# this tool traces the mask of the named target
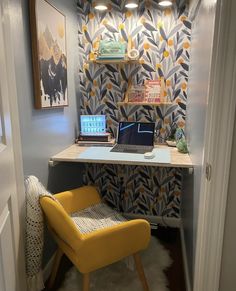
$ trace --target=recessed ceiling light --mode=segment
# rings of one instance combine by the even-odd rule
[[[129,9],[133,9],[138,7],[138,1],[132,0],[127,0],[125,6],[125,7]]]
[[[107,1],[103,0],[99,1],[100,0],[96,1],[95,2],[94,8],[101,11],[104,11],[108,9],[107,5]]]
[[[170,0],[159,0],[158,4],[163,7],[168,7],[173,5],[173,2]]]

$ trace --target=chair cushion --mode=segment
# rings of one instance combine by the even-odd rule
[[[105,204],[103,203],[99,203],[88,208],[72,213],[71,216],[74,222],[82,234],[86,234],[96,230],[105,228],[113,226],[121,223],[127,221],[122,215]]]

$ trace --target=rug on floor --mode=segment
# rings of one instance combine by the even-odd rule
[[[127,261],[123,260],[94,272],[90,276],[90,291],[142,291],[142,287],[139,278],[135,269],[133,270],[132,266],[127,267]],[[171,265],[172,261],[167,250],[160,243],[156,237],[152,237],[149,247],[141,253],[142,262],[147,279],[150,291],[168,291],[168,282],[163,271]],[[67,273],[61,288],[57,291],[78,291],[82,290],[82,275],[73,266]]]

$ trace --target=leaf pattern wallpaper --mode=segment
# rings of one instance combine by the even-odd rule
[[[188,10],[183,0],[177,0],[172,8],[160,9],[156,1],[148,0],[139,0],[139,8],[135,10],[126,10],[123,6],[123,1],[111,0],[107,12],[96,12],[91,1],[77,0],[78,26],[78,33],[80,100],[80,114],[105,114],[107,119],[107,129],[115,138],[118,121],[155,121],[157,134],[156,141],[162,143],[168,136],[173,126],[177,126],[184,129],[185,123],[191,36],[191,23],[188,18]],[[93,184],[98,185],[103,196],[113,207],[126,212],[175,217],[180,217],[181,189],[182,170],[175,168],[162,168],[116,165],[103,165],[87,164],[84,180],[85,184]],[[126,42],[130,36],[132,40],[132,46],[138,50],[140,55],[140,64],[102,65],[87,62],[88,58],[93,56],[94,50],[98,49],[100,39],[108,39]],[[124,95],[127,89],[129,79],[134,84],[142,85],[146,79],[156,79],[164,77],[165,87],[164,93],[171,105],[152,106],[147,104],[143,105],[121,105],[117,103],[124,100]]]

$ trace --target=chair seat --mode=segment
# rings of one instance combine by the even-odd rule
[[[82,210],[72,213],[71,216],[72,219],[75,223],[79,230],[82,234],[86,234],[97,230],[102,229],[116,225],[121,223],[127,221],[123,216],[116,211],[114,210],[104,203],[99,203],[97,204]]]

